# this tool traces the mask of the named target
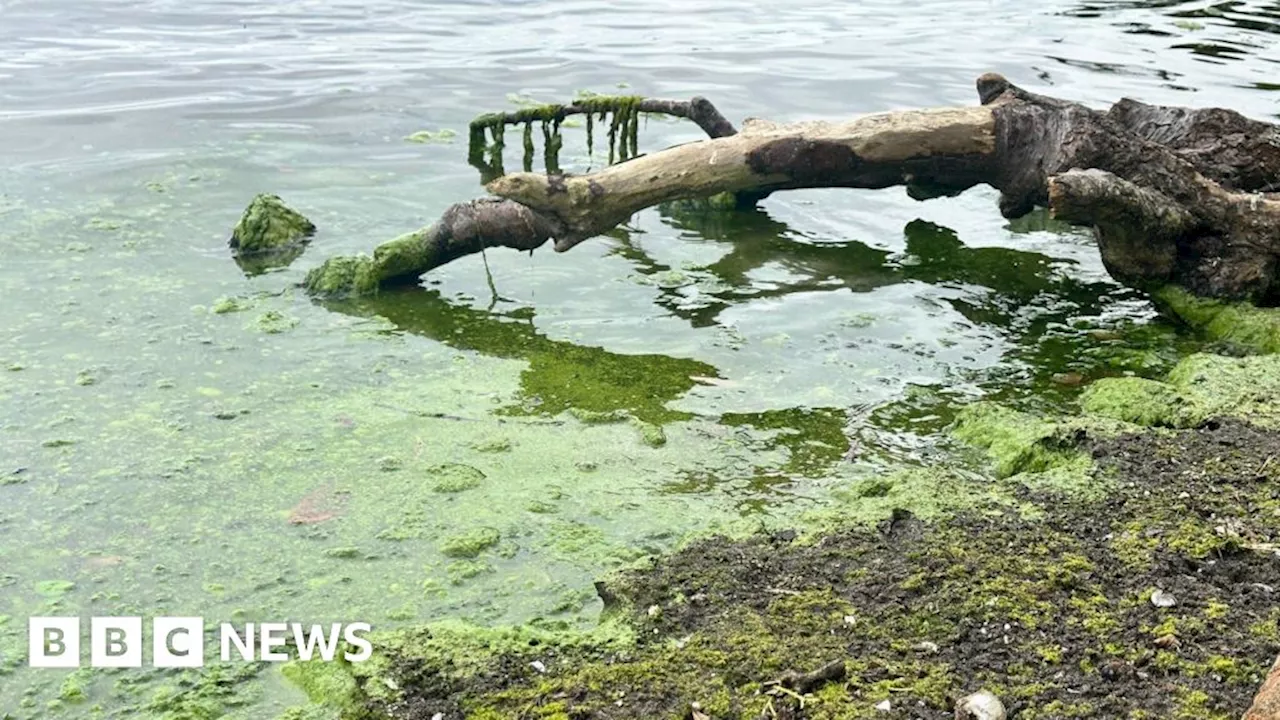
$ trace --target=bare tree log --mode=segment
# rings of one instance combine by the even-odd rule
[[[760,191],[823,187],[885,188],[919,178],[932,184],[968,188],[990,176],[996,136],[992,111],[980,107],[907,111],[868,116],[844,123],[816,122],[786,125],[750,120],[737,135],[683,145],[581,176],[516,173],[500,177],[486,186],[493,194],[518,202],[557,219],[564,229],[556,236],[556,250],[562,252],[621,223],[640,210],[669,200],[751,190]]]
[[[447,237],[449,250],[382,251],[383,258],[413,258],[362,265],[360,284],[315,270],[306,284],[318,292],[361,291],[406,275],[416,275],[483,246],[537,247],[550,236],[561,253],[616,226],[638,211],[666,201],[727,193],[746,194],[815,187],[883,188],[899,184],[955,194],[982,182],[1001,190],[1000,211],[1008,218],[1018,217],[1043,204],[1069,222],[1094,225],[1107,268],[1121,281],[1145,289],[1173,283],[1205,296],[1259,300],[1280,293],[1280,199],[1246,191],[1262,187],[1276,155],[1270,148],[1277,128],[1225,111],[1189,111],[1124,101],[1107,112],[1021,90],[999,75],[987,74],[978,79],[979,106],[880,113],[844,122],[808,122],[783,125],[749,120],[740,131],[643,155],[586,175],[515,173],[501,176],[486,185],[490,192],[527,210],[519,213],[502,204],[471,206],[473,234],[423,230],[420,241],[429,244]],[[1245,160],[1248,153],[1261,158],[1259,172]],[[495,217],[482,224],[477,216],[492,212]],[[694,103],[672,108],[695,112]]]

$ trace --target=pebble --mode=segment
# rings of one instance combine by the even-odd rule
[[[892,711],[892,706],[890,701],[887,699],[875,705],[875,709],[880,712],[884,712],[886,713]]]
[[[1006,720],[1007,714],[1002,702],[993,694],[987,691],[983,690],[963,698],[957,702],[955,717],[958,720]]]

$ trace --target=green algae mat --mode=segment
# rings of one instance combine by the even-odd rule
[[[1016,718],[1235,718],[1245,711],[1280,647],[1280,564],[1276,558],[1280,528],[1280,424],[1262,400],[1280,397],[1274,381],[1280,358],[1196,355],[1181,363],[1165,382],[1137,388],[1145,403],[1100,401],[1131,390],[1129,379],[1099,381],[1086,396],[1083,415],[1045,419],[983,402],[963,408],[951,430],[986,456],[990,472],[981,476],[931,468],[953,492],[943,501],[923,496],[907,475],[851,486],[852,497],[881,499],[879,520],[859,522],[833,508],[796,529],[703,537],[649,563],[614,573],[596,585],[604,606],[600,625],[583,633],[550,622],[496,630],[445,622],[379,637],[384,654],[374,663],[341,667],[297,662],[287,670],[318,704],[354,718],[818,718],[947,717],[959,698],[979,689],[994,693]],[[1143,408],[1132,418],[1116,418],[1116,407]]]
[[[230,208],[241,201],[216,166],[198,162],[121,193],[129,201],[50,211],[15,193],[2,237],[54,278],[35,287],[3,274],[4,291],[23,293],[0,364],[3,458],[0,511],[0,711],[14,718],[198,718],[477,717],[672,716],[749,717],[762,712],[858,717],[882,705],[943,712],[958,694],[983,685],[1023,712],[1109,701],[1102,685],[1007,668],[1035,661],[1016,632],[1001,666],[961,641],[959,608],[991,600],[981,586],[1023,582],[982,543],[968,561],[979,584],[934,575],[961,571],[917,562],[980,528],[1012,547],[1047,547],[1024,581],[1040,588],[1055,558],[1117,607],[1158,585],[1184,602],[1210,602],[1155,569],[1124,579],[1111,558],[1066,527],[1047,535],[1058,512],[1159,523],[1146,509],[1118,517],[1108,504],[1125,491],[1087,444],[1150,424],[1168,432],[1198,433],[1215,417],[1247,416],[1263,429],[1273,424],[1275,371],[1267,356],[1184,355],[1196,348],[1246,354],[1258,331],[1219,338],[1208,321],[1200,337],[1152,316],[1140,297],[1105,282],[1085,261],[1000,246],[967,247],[952,229],[927,221],[906,224],[899,254],[856,243],[796,246],[786,226],[758,214],[658,211],[672,225],[730,249],[721,258],[661,261],[627,235],[594,264],[625,273],[603,305],[563,303],[549,319],[532,303],[491,306],[444,292],[450,282],[476,288],[484,279],[466,278],[348,303],[315,304],[292,287],[297,274],[263,272],[248,290],[240,268],[221,257],[208,278],[181,273],[160,240],[189,230],[180,209],[221,197]],[[23,666],[28,615],[201,615],[221,621],[371,622],[381,658],[368,666],[212,664],[203,669],[34,671]],[[1126,645],[1123,662],[1181,692],[1180,708],[1234,708],[1266,661],[1265,612],[1223,590],[1233,628],[1257,628],[1235,653],[1201,638],[1164,650],[1187,662],[1155,675],[1131,631],[1100,642]],[[995,600],[1011,628],[1036,622],[1039,650],[1056,641],[1084,679],[1108,665],[1055,631],[1046,608],[1079,597],[1047,586],[1039,605],[1023,606],[1033,588]],[[755,275],[781,264],[842,283],[843,291],[817,293],[805,280],[759,297],[770,313],[744,313],[733,298],[754,292]],[[842,677],[812,687],[783,680],[832,665],[846,640]],[[1179,521],[1169,537],[1198,553],[1217,541]],[[1000,242],[1057,241],[1061,229],[1020,225]],[[876,604],[890,578],[929,602]],[[839,583],[811,552],[829,542],[841,549]],[[896,517],[911,532],[882,547],[873,527]],[[905,634],[877,651],[868,632],[876,626]],[[634,326],[612,330],[597,318],[632,316],[653,306]],[[520,276],[494,260],[501,285],[520,289]],[[707,579],[671,581],[669,598],[654,583],[675,572]],[[717,571],[697,558],[740,557]],[[884,577],[855,556],[883,557]],[[954,285],[984,288],[980,292],[926,291]],[[918,609],[937,606],[937,619],[922,623]],[[1111,610],[1117,628],[1140,620]],[[207,227],[225,244],[223,218]],[[1236,661],[1236,674],[1205,669]],[[70,352],[91,336],[93,351]]]

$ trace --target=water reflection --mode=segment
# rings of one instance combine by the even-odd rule
[[[702,362],[653,354],[623,355],[600,348],[551,339],[536,329],[534,309],[522,308],[509,312],[483,310],[447,300],[437,291],[418,288],[402,288],[357,301],[326,303],[330,309],[360,317],[383,317],[402,331],[436,340],[456,349],[476,351],[492,357],[528,361],[528,367],[521,373],[521,402],[501,409],[499,413],[511,415],[555,415],[570,409],[607,413],[624,410],[643,420],[657,424],[687,418],[689,414],[671,410],[666,406],[692,389],[703,378],[718,378],[717,368]]]
[[[1241,36],[1232,39],[1213,37],[1201,42],[1171,44],[1171,49],[1188,50],[1204,59],[1242,60],[1248,55],[1262,52],[1273,47],[1267,39],[1252,34],[1280,35],[1280,3],[1268,2],[1229,1],[1202,6],[1195,0],[1124,0],[1115,2],[1088,2],[1065,12],[1067,16],[1082,18],[1103,18],[1128,11],[1159,11],[1170,20],[1167,26],[1161,27],[1149,21],[1121,21],[1114,24],[1128,33],[1165,37],[1184,36],[1228,30],[1244,31]]]
[[[1178,341],[1173,329],[1144,316],[1145,300],[1135,292],[1073,271],[1074,262],[1038,252],[998,246],[969,247],[953,229],[919,219],[904,225],[901,250],[878,249],[856,240],[819,243],[762,210],[716,210],[686,205],[664,205],[659,216],[687,242],[715,246],[720,252],[714,261],[676,268],[657,260],[624,228],[613,231],[614,255],[623,258],[655,287],[654,302],[695,329],[727,327],[720,315],[729,309],[793,295],[841,291],[868,293],[891,285],[918,284],[942,290],[935,299],[971,326],[1007,340],[1006,361],[938,377],[936,387],[915,386],[881,407],[783,407],[754,412],[717,412],[716,422],[727,428],[749,428],[759,450],[781,452],[786,460],[753,468],[761,492],[796,477],[820,477],[842,461],[876,462],[917,458],[923,435],[946,426],[958,406],[973,399],[972,390],[943,390],[942,384],[964,383],[1012,403],[1067,403],[1090,379],[1123,373],[1157,374],[1177,360]],[[404,331],[491,356],[526,361],[519,401],[498,411],[503,414],[554,416],[572,408],[600,413],[627,411],[649,422],[664,423],[692,417],[669,408],[701,384],[723,380],[723,373],[708,362],[659,354],[627,354],[550,338],[538,327],[534,308],[486,309],[421,288],[404,288],[359,301],[327,304],[332,310],[364,317],[379,315]],[[1067,230],[1040,211],[1010,223],[1009,232],[1020,235]],[[714,474],[690,476],[666,489],[671,493],[693,492],[716,480]],[[846,323],[837,330],[851,348],[859,343],[857,323]]]

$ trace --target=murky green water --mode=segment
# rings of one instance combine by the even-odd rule
[[[1086,234],[1051,226],[1042,216],[1004,223],[988,190],[916,204],[901,191],[780,193],[753,214],[649,209],[618,232],[564,254],[489,252],[495,299],[478,256],[441,269],[416,288],[357,303],[318,306],[292,289],[305,270],[329,255],[364,251],[481,192],[461,142],[406,143],[417,130],[464,129],[471,116],[527,98],[561,100],[580,90],[713,99],[729,117],[830,118],[903,107],[974,103],[973,78],[993,69],[1034,90],[1103,105],[1127,94],[1151,102],[1229,106],[1258,117],[1279,114],[1280,4],[928,2],[906,11],[897,3],[790,2],[500,3],[144,1],[0,0],[0,299],[0,718],[161,715],[150,674],[91,676],[84,699],[64,689],[65,672],[25,669],[27,615],[181,614],[224,620],[372,621],[382,627],[455,615],[486,623],[549,617],[589,624],[596,609],[590,579],[694,531],[785,522],[823,503],[830,489],[891,463],[926,462],[955,405],[988,394],[1031,405],[1069,403],[1080,380],[1121,372],[1159,373],[1194,341],[1155,321],[1145,300],[1110,283]],[[248,278],[229,259],[224,242],[241,209],[256,191],[278,192],[322,227],[310,250],[289,270]],[[298,696],[268,673],[242,716],[266,717]],[[642,151],[698,138],[693,126],[652,120],[641,130]],[[589,424],[570,411],[623,411],[665,430],[664,446],[632,422]],[[454,539],[485,527],[501,538],[471,559]],[[579,171],[589,164],[581,131],[570,130],[566,149]]]

